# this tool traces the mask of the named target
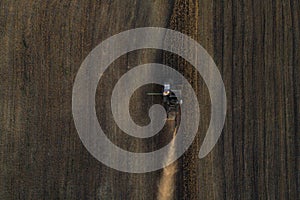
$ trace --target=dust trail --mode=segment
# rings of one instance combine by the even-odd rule
[[[163,169],[163,173],[159,183],[158,186],[158,195],[157,199],[160,200],[169,200],[173,199],[174,192],[175,186],[176,177],[175,177],[177,170],[177,161],[175,161],[175,162],[168,166]],[[171,144],[166,161],[174,156],[175,148],[175,144],[173,139],[171,143]],[[173,134],[173,138],[176,134],[177,128],[176,127]]]

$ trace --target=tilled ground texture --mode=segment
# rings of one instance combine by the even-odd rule
[[[174,130],[171,122],[167,123],[163,130],[151,139],[140,139],[131,137],[121,131],[115,123],[111,113],[110,100],[112,90],[118,79],[129,70],[140,64],[157,62],[168,65],[182,73],[191,84],[196,92],[200,109],[200,121],[198,134],[191,146],[176,163],[177,168],[174,180],[173,199],[296,199],[299,194],[299,156],[300,70],[300,35],[299,16],[300,4],[298,0],[283,1],[279,0],[239,0],[210,1],[184,0],[152,1],[122,0],[60,1],[4,0],[0,2],[0,177],[0,199],[158,199],[159,186],[164,170],[140,174],[123,173],[107,167],[98,161],[86,150],[78,136],[72,116],[72,89],[75,77],[81,64],[90,51],[101,42],[113,35],[129,29],[148,26],[169,28],[186,34],[201,44],[213,58],[222,76],[225,85],[227,97],[227,113],[225,125],[221,137],[211,153],[203,159],[198,159],[198,153],[210,121],[210,100],[207,88],[202,78],[193,67],[182,58],[169,52],[151,49],[138,50],[122,56],[112,63],[99,83],[95,100],[98,120],[109,139],[115,144],[126,150],[136,152],[149,152],[160,148],[170,142]],[[131,98],[130,107],[131,116],[138,125],[145,125],[149,123],[148,110],[153,103],[161,103],[161,99],[144,95],[148,92],[161,92],[161,86],[152,84],[144,86],[137,90]],[[188,119],[189,124],[195,124],[194,119]]]

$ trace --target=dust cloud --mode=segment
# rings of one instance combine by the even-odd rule
[[[175,162],[168,166],[163,169],[162,177],[161,178],[158,185],[158,192],[157,199],[160,200],[169,200],[173,199],[175,187],[176,175],[178,164],[176,160]],[[175,145],[174,140],[172,140],[168,154],[166,161],[174,156],[175,149]],[[173,137],[175,137],[177,129],[176,127],[173,134]]]

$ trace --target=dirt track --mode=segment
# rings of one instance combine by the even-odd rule
[[[177,56],[166,52],[151,50],[135,51],[121,57],[112,64],[99,84],[96,98],[98,119],[107,135],[114,143],[127,150],[139,152],[151,151],[165,145],[169,140],[172,134],[168,126],[156,137],[146,140],[133,139],[119,130],[112,117],[109,105],[112,88],[120,76],[133,67],[143,63],[158,62],[171,66],[183,74],[190,81],[196,92],[200,103],[201,119],[197,138],[189,149],[178,161],[179,170],[177,174],[175,199],[296,199],[299,194],[299,166],[300,61],[300,18],[300,4],[298,0],[282,1],[278,0],[210,1],[179,0],[173,1],[96,0],[88,1],[45,1],[5,0],[0,2],[0,73],[1,77],[0,94],[0,199],[156,199],[162,170],[144,174],[131,174],[119,172],[102,165],[88,153],[79,138],[73,122],[71,106],[72,88],[77,71],[87,54],[102,41],[115,34],[128,29],[147,26],[154,26],[170,28],[185,33],[200,43],[214,59],[222,75],[226,89],[228,101],[227,117],[223,133],[214,149],[205,159],[199,160],[197,156],[210,120],[210,102],[207,89],[202,79],[189,64]],[[160,103],[158,98],[145,97],[145,92],[161,90],[158,85],[148,85],[135,92],[131,102],[131,115],[138,124],[143,125],[148,124],[147,109],[154,103]]]

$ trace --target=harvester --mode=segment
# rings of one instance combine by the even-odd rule
[[[167,120],[174,120],[177,124],[178,117],[180,113],[180,104],[184,103],[183,102],[181,98],[181,90],[176,88],[177,89],[171,89],[171,84],[165,82],[162,93],[148,93],[148,95],[155,95],[162,96],[162,101],[163,105],[166,110],[167,114]]]

